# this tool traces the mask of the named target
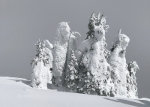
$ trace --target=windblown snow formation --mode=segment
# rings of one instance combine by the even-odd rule
[[[96,15],[93,13],[90,18],[88,26],[89,30],[86,38],[78,47],[77,42],[80,37],[80,33],[72,31],[67,22],[62,22],[58,24],[57,35],[55,42],[53,46],[48,40],[38,41],[36,47],[37,47],[36,56],[32,62],[33,71],[32,74],[32,81],[31,86],[42,89],[47,89],[47,83],[53,84],[59,87],[65,87],[73,91],[78,93],[93,94],[105,96],[134,98],[138,97],[137,88],[136,77],[136,73],[139,69],[138,65],[137,65],[136,61],[132,61],[128,64],[127,64],[125,55],[127,47],[130,41],[129,37],[126,35],[121,33],[121,29],[118,34],[118,38],[110,50],[106,49],[107,44],[105,35],[109,27],[106,23],[106,18],[100,14]]]

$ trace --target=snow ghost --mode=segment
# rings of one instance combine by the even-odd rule
[[[31,82],[32,87],[33,87],[41,89],[47,89],[47,83],[52,83],[52,76],[53,58],[52,51],[53,45],[47,40],[41,41],[39,40],[36,45],[37,50],[36,50],[37,52],[36,57],[32,62],[33,71],[32,74],[32,84]]]
[[[83,92],[84,93],[95,93],[99,95],[110,95],[110,90],[111,92],[112,86],[110,72],[109,70],[108,72],[109,65],[107,62],[106,55],[107,54],[105,54],[107,50],[106,48],[105,33],[107,29],[110,26],[106,25],[106,20],[104,16],[99,13],[97,17],[93,13],[92,15],[89,22],[89,31],[87,34],[87,39],[85,40],[81,43],[81,47],[78,49],[80,53],[80,55],[79,59],[78,57],[79,63],[81,59],[80,75],[81,74],[80,82],[84,84],[81,85],[81,87],[84,87]],[[81,80],[84,76],[85,80]],[[83,68],[86,69],[84,73],[83,71],[84,71]],[[88,83],[86,82],[89,81]]]
[[[139,69],[139,67],[136,62],[137,61],[131,61],[128,65],[128,69],[129,73],[127,75],[127,94],[128,96],[126,97],[133,98],[137,98],[138,97],[137,88],[136,77],[136,73]]]
[[[103,45],[105,52],[107,51],[105,48],[106,44],[105,37],[105,32],[106,34],[108,27],[109,29],[109,25],[106,25],[106,19],[103,15],[99,15],[101,14],[99,13],[96,18],[95,14],[94,12],[91,16],[88,26],[89,30],[87,33],[87,36],[85,40],[83,41],[78,49],[79,53],[78,51],[78,59],[80,60],[83,54],[84,53],[91,50],[93,48],[98,48],[93,46],[95,45],[92,45],[98,41],[101,41],[100,45]]]
[[[82,42],[81,45],[78,50],[79,50],[79,51],[81,55],[79,56],[82,56],[84,54],[83,62],[86,64],[84,64],[87,68],[91,64],[95,66],[97,65],[97,62],[94,61],[96,61],[95,58],[98,59],[95,57],[100,57],[104,58],[105,61],[105,55],[104,55],[106,43],[105,40],[105,33],[107,29],[108,28],[108,24],[107,26],[106,24],[106,19],[104,23],[104,19],[105,19],[103,15],[100,15],[100,12],[97,17],[96,17],[94,13],[93,13],[90,19],[89,26],[89,32],[87,34],[87,39]],[[94,56],[96,55],[101,55],[99,56]],[[88,62],[88,61],[92,61],[93,62]],[[92,58],[93,58],[95,59],[92,60]],[[91,68],[92,70],[91,66],[89,69]],[[106,25],[107,27],[106,29]],[[89,59],[90,57],[91,59]]]
[[[127,93],[126,88],[126,76],[128,72],[127,69],[127,67],[125,55],[126,49],[128,45],[130,40],[128,36],[124,34],[121,34],[121,30],[120,30],[118,35],[118,39],[113,46],[113,48],[111,50],[111,55],[109,59],[109,62],[112,67],[113,71],[112,69],[112,75],[116,90],[115,88],[115,92],[116,96],[119,96],[126,97]]]
[[[53,62],[54,70],[53,74],[54,80],[54,84],[59,85],[57,86],[61,86],[64,79],[66,67],[67,64],[69,59],[70,59],[71,52],[72,50],[76,50],[77,46],[77,36],[75,36],[76,34],[79,35],[79,33],[77,32],[71,32],[71,30],[67,22],[63,22],[59,23],[57,30],[57,36],[56,41],[54,45],[54,49],[53,53],[54,59],[54,64]]]

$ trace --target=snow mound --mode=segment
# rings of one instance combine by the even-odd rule
[[[0,77],[0,107],[62,107],[60,106],[65,107],[150,107],[150,99],[146,98],[137,99],[133,99],[117,98],[100,96],[94,95],[89,95],[75,93],[67,92],[66,93],[65,89],[59,88],[52,86],[47,87],[50,89],[46,90],[42,90],[30,87],[30,81],[25,79],[12,77]]]

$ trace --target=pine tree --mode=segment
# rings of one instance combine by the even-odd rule
[[[60,22],[57,30],[57,35],[58,33],[55,44],[54,45],[54,52],[53,50],[54,58],[54,64],[53,62],[54,70],[53,74],[54,79],[53,83],[57,86],[61,86],[65,85],[64,80],[65,82],[65,73],[68,68],[66,67],[68,67],[68,63],[70,59],[72,49],[74,51],[75,51],[77,47],[77,46],[76,42],[77,44],[78,35],[81,35],[77,32],[72,32],[70,27],[68,23],[69,22]]]
[[[83,62],[83,60],[82,60],[79,65],[78,80],[78,84],[77,91],[78,93],[91,94],[96,94],[95,84],[94,83],[93,76],[90,71],[86,68]],[[84,58],[84,55],[83,56]]]
[[[131,61],[128,65],[128,70],[129,72],[127,76],[127,97],[132,98],[137,98],[138,96],[137,84],[136,79],[136,73],[139,69],[138,65],[137,65],[136,61]]]
[[[76,91],[77,87],[78,79],[78,66],[77,59],[75,55],[74,51],[71,51],[71,57],[69,59],[67,67],[66,66],[67,69],[65,73],[65,86],[71,90],[74,91]]]
[[[107,62],[107,60],[109,52],[106,48],[105,33],[105,32],[108,27],[108,25],[106,25],[106,21],[103,15],[98,14],[97,18],[93,13],[92,15],[89,22],[89,32],[87,33],[87,37],[85,41],[83,43],[87,44],[90,47],[86,47],[87,46],[83,44],[83,46],[85,46],[86,51],[83,52],[82,59],[79,66],[79,75],[78,92],[91,94],[95,94],[109,96],[113,96],[111,93],[113,89],[113,84],[111,80],[111,72],[109,71],[108,70],[110,66],[109,65]]]
[[[31,62],[33,68],[32,77],[31,76],[32,80],[31,83],[32,87],[43,89],[47,89],[47,83],[51,83],[52,73],[51,75],[52,70],[51,72],[52,64],[52,59],[53,61],[52,55],[50,49],[46,46],[48,42],[47,41],[49,40],[43,41],[39,40],[36,45],[36,57],[32,60],[32,64]]]
[[[78,81],[78,85],[77,92],[82,93],[89,94],[93,94],[105,96],[114,96],[114,89],[111,77],[110,70],[108,72],[107,71],[99,73],[101,72],[99,71],[103,71],[102,69],[104,68],[100,69],[100,68],[96,70],[93,72],[86,67],[85,66],[83,62],[81,62],[79,66]],[[110,69],[109,66],[107,67]],[[100,65],[99,67],[101,67]]]

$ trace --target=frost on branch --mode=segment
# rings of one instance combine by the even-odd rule
[[[41,41],[39,40],[36,45],[36,57],[33,59],[32,64],[33,71],[32,74],[32,84],[31,82],[32,87],[38,88],[41,89],[47,89],[47,83],[53,83],[51,82],[52,76],[52,67],[53,57],[51,49],[53,48],[53,45],[47,40]]]

